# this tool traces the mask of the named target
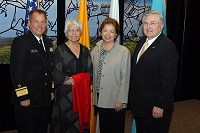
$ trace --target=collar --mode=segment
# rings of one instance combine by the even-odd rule
[[[104,42],[102,38],[100,41],[95,44],[98,46],[99,46],[99,49],[100,51]],[[112,48],[108,51],[106,52],[109,52],[117,45],[119,44],[115,42]]]
[[[157,36],[149,40],[148,39],[149,38],[146,38],[146,42],[148,40],[148,46],[150,46],[158,37],[161,33],[161,31]]]
[[[41,38],[38,37],[33,34],[36,38],[38,41],[39,42],[40,38],[44,44],[43,40],[43,37],[41,35]]]

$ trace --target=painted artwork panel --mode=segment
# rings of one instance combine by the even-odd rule
[[[26,11],[27,0],[14,0],[16,1],[10,0],[0,0],[0,48],[0,64],[9,64],[10,62],[10,48],[14,37],[24,34],[25,17]],[[40,5],[40,9],[45,10],[47,13],[48,22],[47,31],[47,36],[52,40],[53,44],[57,45],[56,44],[57,36],[57,27],[56,23],[57,19],[57,0],[41,0],[39,1]]]

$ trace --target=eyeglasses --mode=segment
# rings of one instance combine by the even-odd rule
[[[144,22],[143,24],[144,26],[148,26],[148,25],[153,27],[154,26],[157,24],[160,24],[155,22],[149,22],[151,23]]]
[[[77,29],[71,29],[66,31],[69,31],[67,32],[74,33],[75,32],[76,33],[81,31]]]

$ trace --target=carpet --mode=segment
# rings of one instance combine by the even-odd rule
[[[200,101],[195,99],[190,99],[192,100],[188,100],[176,102],[174,104],[174,112],[173,112],[171,121],[170,126],[169,133],[200,133]],[[132,114],[130,110],[129,109],[126,113],[125,131],[124,133],[131,133],[132,119],[133,118]]]
[[[170,126],[169,133],[200,133],[200,101],[195,99],[190,99],[192,100],[188,100],[176,102],[174,104],[174,111],[172,117]],[[132,124],[133,116],[130,110],[128,110],[126,111],[125,128],[125,132],[123,133],[131,133],[132,128]],[[16,129],[12,131],[10,131],[0,132],[1,133],[17,133]]]

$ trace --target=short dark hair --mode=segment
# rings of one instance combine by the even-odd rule
[[[117,36],[114,40],[115,42],[117,38],[120,33],[120,27],[119,23],[114,19],[109,17],[105,19],[102,23],[100,27],[100,33],[106,24],[110,24],[114,25],[116,32]]]
[[[32,18],[33,13],[36,12],[40,14],[44,14],[44,15],[47,20],[47,16],[45,11],[36,9],[37,10],[31,10],[29,13],[29,20],[33,19]]]

